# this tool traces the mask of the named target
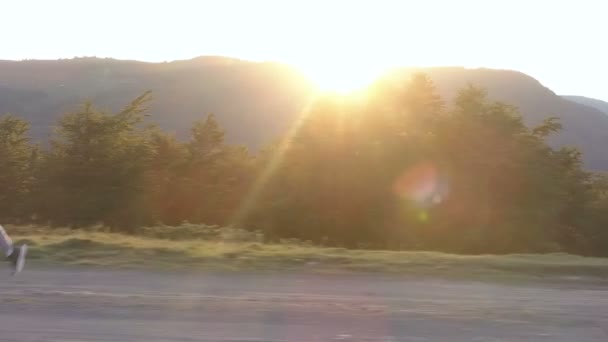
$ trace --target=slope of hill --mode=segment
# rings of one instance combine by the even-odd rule
[[[590,98],[582,96],[561,96],[565,99],[597,109],[603,112],[608,115],[608,102],[592,98]]]
[[[149,63],[108,59],[86,58],[51,61],[0,61],[0,114],[9,112],[30,119],[34,137],[44,140],[48,135],[51,127],[62,113],[76,108],[86,100],[91,100],[99,107],[117,110],[146,90],[153,90],[153,100],[150,106],[152,119],[166,129],[174,132],[181,137],[187,136],[192,122],[214,112],[226,128],[229,141],[256,146],[285,131],[295,116],[305,105],[312,91],[312,85],[292,67],[275,63],[254,63],[220,57],[202,57],[190,60],[167,63]]]
[[[97,106],[113,109],[119,108],[148,88],[153,91],[154,99],[151,105],[151,117],[164,128],[176,132],[177,136],[185,137],[192,122],[210,112],[217,114],[219,120],[226,129],[228,141],[246,144],[255,148],[271,140],[287,130],[314,94],[314,85],[294,68],[276,63],[256,63],[220,57],[201,57],[190,60],[165,63],[149,63],[108,59],[86,58],[51,61],[0,61],[0,113],[10,112],[26,118],[33,123],[33,136],[44,141],[58,117],[67,110],[73,109],[85,99],[92,99]],[[443,96],[449,99],[462,87],[469,83],[486,88],[491,98],[518,106],[528,124],[535,124],[551,114],[560,117],[565,129],[551,141],[555,146],[570,145],[579,147],[585,154],[586,166],[591,169],[608,170],[608,154],[604,153],[602,147],[608,145],[608,116],[597,109],[562,98],[529,76],[515,71],[483,69],[467,69],[459,67],[416,69],[425,72],[434,80]],[[406,75],[415,69],[404,69],[396,75]]]

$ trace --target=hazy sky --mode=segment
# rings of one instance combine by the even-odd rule
[[[608,0],[551,1],[433,0],[410,1],[404,0],[347,1],[335,0],[316,1],[262,0],[169,1],[135,0],[0,0],[0,59],[51,59],[78,56],[93,56],[152,61],[186,59],[201,55],[222,55],[254,60],[276,60],[296,65],[321,82],[332,83],[360,81],[371,77],[386,68],[401,65],[456,65],[513,69],[528,73],[558,93],[584,95],[608,100],[608,88],[604,81],[608,76],[608,50],[606,36],[608,29]]]

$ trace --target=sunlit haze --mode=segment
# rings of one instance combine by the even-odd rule
[[[359,87],[387,68],[395,66],[430,66],[441,65],[514,69],[531,75],[559,94],[573,94],[608,99],[608,90],[601,81],[608,75],[608,50],[603,47],[608,26],[605,16],[607,8],[602,0],[554,1],[438,1],[289,1],[283,0],[225,1],[73,0],[7,0],[2,3],[2,18],[0,26],[3,35],[0,59],[49,59],[92,56],[151,61],[166,61],[191,58],[202,55],[221,55],[257,61],[280,61],[298,66],[322,87],[339,90]]]

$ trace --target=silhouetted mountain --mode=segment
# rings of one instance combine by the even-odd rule
[[[314,86],[294,68],[276,63],[256,63],[221,57],[201,57],[190,60],[165,63],[149,63],[108,59],[89,58],[49,61],[0,61],[0,113],[10,112],[26,118],[33,123],[33,135],[39,139],[45,139],[56,120],[64,111],[73,109],[85,100],[90,99],[98,106],[116,110],[147,89],[153,90],[154,100],[150,105],[152,118],[164,128],[176,132],[178,136],[185,137],[192,122],[211,112],[216,114],[221,124],[226,128],[229,141],[258,147],[285,132],[314,94]],[[406,75],[415,70],[425,72],[434,80],[443,96],[448,100],[462,87],[469,83],[486,88],[491,98],[518,106],[528,124],[534,125],[551,115],[561,117],[564,131],[551,139],[554,146],[573,145],[584,151],[587,168],[608,170],[608,154],[603,152],[603,147],[608,145],[608,116],[597,109],[562,98],[532,78],[519,72],[487,69],[467,69],[459,67],[421,69],[403,69],[395,75]]]
[[[312,91],[312,85],[292,67],[276,63],[255,63],[220,57],[201,57],[190,60],[167,63],[149,63],[108,59],[89,58],[49,61],[0,61],[0,113],[10,112],[32,121],[34,137],[41,139],[48,137],[50,128],[65,111],[75,109],[86,100],[90,100],[98,107],[118,110],[146,90],[153,90],[153,100],[150,106],[151,117],[156,123],[182,137],[187,136],[192,122],[203,117],[208,113],[215,113],[226,128],[229,140],[253,146],[266,142],[270,136],[277,136],[288,128],[293,118],[305,105]]]
[[[601,111],[608,115],[608,102],[592,98],[590,98],[582,96],[561,96],[566,99],[577,103],[586,105],[590,107],[592,107]]]

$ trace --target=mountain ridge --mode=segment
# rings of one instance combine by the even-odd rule
[[[608,115],[608,102],[601,100],[593,98],[583,96],[567,95],[562,95],[562,98],[581,104],[594,108]]]
[[[255,62],[218,56],[202,56],[193,59],[156,63],[91,57],[55,60],[0,61],[0,113],[9,112],[29,120],[32,124],[32,134],[39,142],[48,139],[52,127],[61,114],[75,108],[85,100],[90,100],[99,107],[117,110],[148,89],[153,92],[150,114],[154,122],[182,138],[188,137],[190,124],[212,111],[226,130],[228,141],[257,148],[286,132],[316,92],[315,84],[295,67],[275,62]],[[471,84],[485,88],[491,99],[511,104],[519,108],[527,125],[534,126],[549,116],[559,116],[564,127],[563,131],[549,139],[553,146],[577,146],[583,151],[587,169],[608,170],[608,155],[604,154],[602,146],[608,145],[608,115],[595,108],[559,96],[533,77],[517,71],[482,68],[470,69],[462,67],[436,67],[432,68],[400,68],[395,70],[395,77],[406,77],[413,72],[424,72],[434,81],[440,94],[448,101],[464,86]]]

